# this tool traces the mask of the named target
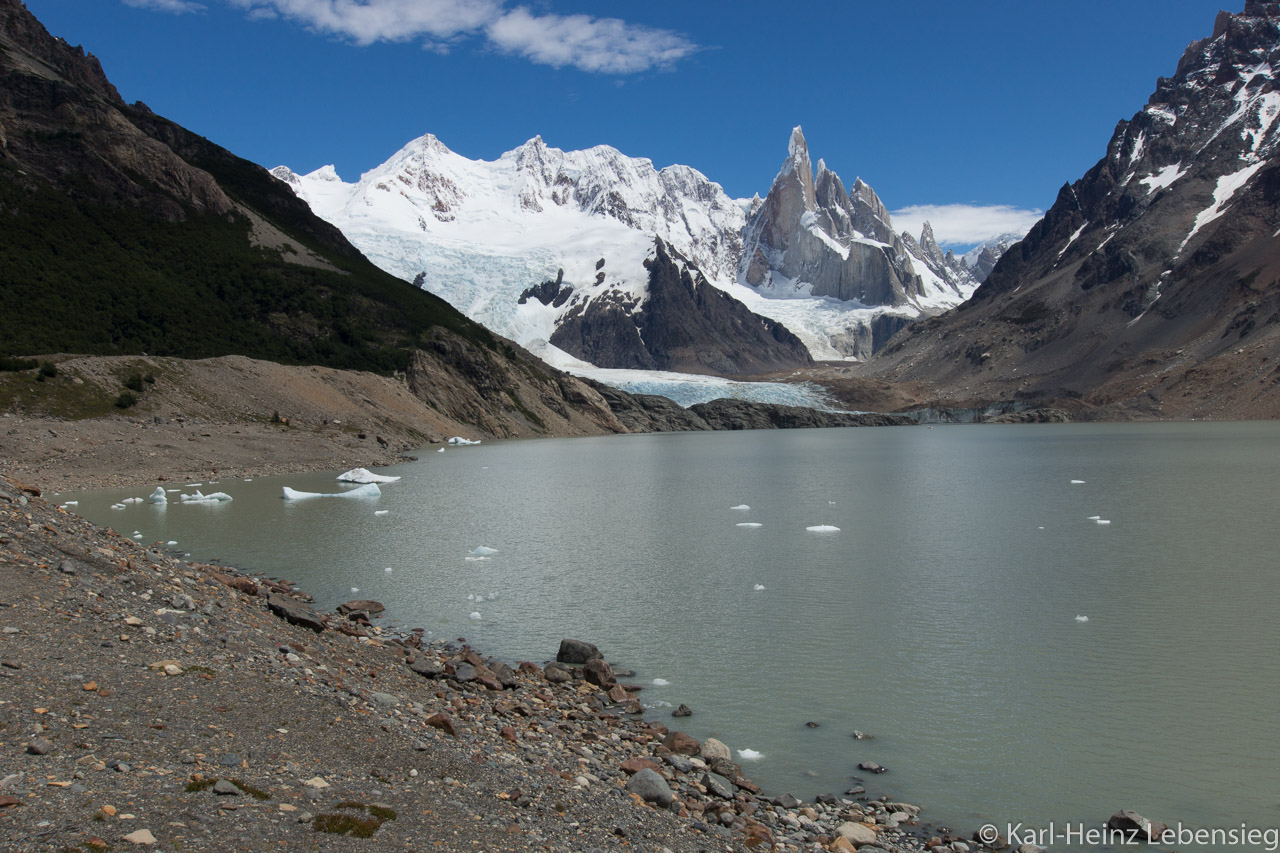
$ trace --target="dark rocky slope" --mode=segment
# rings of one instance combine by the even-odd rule
[[[1272,70],[1280,67],[1280,3],[1249,0],[1241,14],[1220,14],[1209,37],[1189,45],[1172,78],[1161,78],[1145,109],[1117,126],[1104,158],[1077,182],[1064,186],[1045,218],[1003,256],[973,298],[954,311],[905,330],[865,368],[864,375],[932,382],[940,398],[952,401],[1015,399],[1036,403],[1058,400],[1080,413],[1094,408],[1115,416],[1280,417],[1280,171],[1276,159],[1280,87]]]

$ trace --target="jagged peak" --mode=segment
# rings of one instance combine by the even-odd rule
[[[808,152],[807,143],[801,126],[797,125],[792,129],[788,145],[788,156],[792,159],[797,159],[801,157],[808,160]]]
[[[921,246],[926,246],[930,244],[937,245],[933,229],[929,220],[924,220],[922,227],[920,240]]]
[[[816,168],[816,173],[819,177],[830,172],[824,159],[820,158],[817,163]]]
[[[280,165],[269,170],[270,174],[274,177],[286,183],[296,185],[300,183],[300,179],[298,175],[285,165]]]
[[[328,182],[342,182],[334,164],[327,164],[306,175],[307,178],[317,179]]]

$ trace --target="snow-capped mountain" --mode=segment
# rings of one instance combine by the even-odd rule
[[[1280,203],[1280,2],[1247,0],[1242,14],[1219,13],[1211,35],[1188,46],[1172,78],[1161,78],[1144,109],[1117,125],[1104,156],[1084,177],[1062,188],[1054,205],[1022,241],[1009,248],[968,303],[926,328],[912,329],[875,358],[874,372],[928,380],[957,394],[1085,401],[1105,405],[1119,402],[1176,412],[1190,401],[1235,397],[1245,413],[1260,397],[1280,393],[1270,365],[1280,354]]]
[[[980,284],[984,282],[999,259],[1009,248],[1020,241],[1025,236],[1021,233],[1005,233],[997,236],[977,245],[961,256],[960,260],[968,269],[972,277]]]
[[[894,235],[887,211],[871,188],[858,181],[847,195],[838,177],[821,166],[815,183],[801,131],[797,127],[782,171],[766,199],[736,201],[698,171],[678,165],[656,170],[649,159],[627,157],[609,146],[569,152],[550,147],[539,136],[493,161],[470,160],[451,151],[431,134],[417,139],[355,183],[344,183],[330,166],[302,176],[282,166],[272,171],[379,266],[438,294],[476,320],[564,367],[579,359],[602,367],[645,367],[642,349],[668,369],[727,373],[751,373],[806,364],[809,360],[865,357],[908,321],[958,303],[977,286],[965,267],[943,256],[927,231],[920,243]],[[679,335],[663,336],[645,312],[660,241],[696,288],[702,280],[758,316],[744,326],[740,311],[714,312],[718,322],[685,324]],[[636,343],[637,336],[647,341],[685,339],[684,355],[673,358]],[[787,175],[795,176],[801,188],[793,216]],[[701,311],[721,302],[700,299]],[[789,339],[792,332],[804,345],[798,350]],[[694,328],[701,329],[702,338],[687,339]]]

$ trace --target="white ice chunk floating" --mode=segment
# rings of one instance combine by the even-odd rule
[[[445,448],[441,447],[443,448],[439,448],[437,452],[440,453],[441,453],[445,452]]]
[[[764,754],[756,750],[747,748],[737,750],[737,753],[740,759],[746,761],[756,761],[765,758]]]
[[[389,483],[397,481],[402,478],[398,476],[381,475],[375,474],[364,468],[355,468],[336,476],[338,481],[363,484],[372,483]]]
[[[357,587],[350,587],[350,592],[353,593],[357,593],[359,592],[359,588]]]
[[[465,561],[472,562],[488,561],[492,558],[485,556],[471,556],[469,555],[465,557]]]
[[[750,510],[750,506],[745,504],[741,504],[736,506],[731,507],[732,510],[745,511]]]
[[[763,591],[767,588],[762,584],[756,583],[753,587],[753,591]]]
[[[218,503],[231,501],[234,499],[225,492],[217,492],[206,495],[201,492],[197,489],[195,493],[191,495],[183,494],[178,495],[181,503]]]
[[[1084,615],[1077,615],[1075,618],[1076,621],[1081,623],[1089,621],[1089,617]]]
[[[736,527],[752,529],[763,527],[761,523],[754,523],[748,522],[746,523],[738,523],[735,525]]]
[[[123,499],[122,503],[129,504],[135,503],[139,503],[143,502],[143,499],[139,497],[131,497]]]
[[[390,510],[376,510],[374,513],[375,516],[384,516],[388,514]]]
[[[391,567],[386,567],[385,569],[384,567],[384,572],[389,573],[393,572],[393,568]]]
[[[661,687],[669,686],[670,682],[667,680],[659,677],[652,680],[653,685]]]
[[[498,549],[493,548],[486,546],[480,546],[469,552],[471,556],[479,557],[483,557],[498,553]]]
[[[1097,515],[1093,515],[1095,516],[1090,516],[1089,515],[1088,520],[1097,521],[1101,519],[1101,516]]]
[[[1072,484],[1084,484],[1085,480],[1073,479],[1069,481]]]
[[[826,533],[839,532],[841,528],[831,525],[815,525],[806,527],[807,532]]]
[[[117,504],[112,504],[110,508],[113,510],[122,510],[126,508],[124,504],[116,503]]]
[[[165,490],[168,493],[176,493],[181,492],[181,488],[170,488]]]
[[[179,543],[175,540],[170,540],[165,544],[168,546],[177,546]]]
[[[490,592],[485,598],[490,601],[496,600],[499,596],[499,592]]]
[[[1096,524],[1103,525],[1107,525],[1111,524],[1111,521],[1106,519],[1100,519],[1100,518],[1096,520]]]
[[[201,481],[197,483],[189,483],[184,485],[185,488],[196,488],[200,487],[204,485]]]
[[[449,438],[447,443],[456,446],[464,446],[477,445],[481,443],[481,440],[469,440],[459,436]]]
[[[381,491],[377,483],[369,483],[347,491],[332,493],[317,493],[300,491],[287,487],[283,487],[283,499],[292,500],[327,497],[358,498],[376,497],[381,495]]]
[[[478,620],[482,618],[479,611],[474,611],[469,614],[469,618],[473,620]]]
[[[66,507],[73,506],[78,506],[78,501],[72,500],[64,503],[62,506]]]
[[[168,499],[165,491],[163,487],[157,486],[148,499],[150,503],[166,503]]]
[[[467,596],[467,600],[470,601],[474,601],[476,597],[475,596],[474,594],[470,593]]]

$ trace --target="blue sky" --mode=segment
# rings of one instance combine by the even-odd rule
[[[429,131],[465,157],[491,159],[537,134],[564,150],[606,143],[661,166],[680,162],[697,168],[737,197],[764,194],[784,157],[791,126],[803,125],[811,152],[849,182],[861,175],[892,209],[950,204],[952,211],[926,210],[943,240],[968,244],[973,229],[996,232],[1002,222],[1028,222],[1101,157],[1116,121],[1141,109],[1160,75],[1171,76],[1187,43],[1210,34],[1221,0],[919,0],[912,4],[836,0],[780,3],[757,0],[616,0],[608,4],[568,0],[25,0],[49,31],[97,55],[122,94],[268,168],[282,163],[302,173],[332,162],[347,181],[380,163],[411,139]],[[904,213],[894,220],[901,228],[915,220]],[[973,212],[969,205],[1009,208]]]

